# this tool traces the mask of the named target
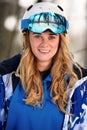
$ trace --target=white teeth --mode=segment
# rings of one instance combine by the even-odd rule
[[[47,50],[38,50],[41,52],[46,53],[50,52]]]

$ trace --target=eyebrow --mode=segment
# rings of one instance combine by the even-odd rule
[[[52,35],[58,35],[54,33],[52,33],[54,32],[49,31],[49,34]],[[40,35],[45,32],[40,33],[32,32],[34,36],[34,34],[40,34]]]
[[[42,33],[31,32],[34,34],[40,34]]]

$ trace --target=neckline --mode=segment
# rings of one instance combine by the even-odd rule
[[[43,81],[50,73],[50,69],[44,71],[40,71],[40,74]]]

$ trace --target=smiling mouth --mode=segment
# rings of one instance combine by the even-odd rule
[[[42,53],[49,53],[51,51],[49,50],[40,50],[40,49],[38,50]]]

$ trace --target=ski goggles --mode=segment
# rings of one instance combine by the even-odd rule
[[[67,31],[69,27],[68,21],[65,19],[66,18],[58,14],[47,12],[48,13],[44,13],[36,14],[31,16],[27,19],[23,19],[21,22],[21,29],[23,30],[28,29],[28,30],[33,32],[36,33],[41,33],[47,30],[47,29],[51,30],[54,34],[58,34],[62,33],[67,32]]]

